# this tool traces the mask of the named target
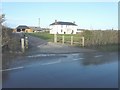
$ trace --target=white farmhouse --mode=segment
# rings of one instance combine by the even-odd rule
[[[50,25],[50,34],[76,34],[77,30],[77,26],[74,21],[73,23],[71,22],[64,22],[55,20],[55,22],[51,24]]]

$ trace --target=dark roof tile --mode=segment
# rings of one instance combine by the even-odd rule
[[[29,27],[25,25],[20,25],[16,28],[19,29],[29,29]]]
[[[49,25],[72,25],[77,26],[77,25],[71,22],[64,22],[58,21],[60,22],[55,22]]]

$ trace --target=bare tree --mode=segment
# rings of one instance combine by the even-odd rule
[[[5,14],[1,14],[0,17],[0,24],[2,24],[5,20]]]

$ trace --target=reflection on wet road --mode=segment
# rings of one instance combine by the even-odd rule
[[[31,87],[35,88],[48,87],[50,88],[55,87],[70,87],[68,88],[75,87],[86,88],[86,87],[90,88],[97,87],[97,88],[101,87],[106,88],[104,87],[111,88],[118,87],[118,54],[115,52],[95,52],[91,53],[82,53],[62,54],[37,54],[39,53],[29,54],[24,56],[20,58],[18,58],[9,63],[9,65],[2,70],[0,72],[3,72],[3,87],[18,87],[16,88],[25,87]]]

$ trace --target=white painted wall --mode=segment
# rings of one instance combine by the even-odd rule
[[[77,26],[71,25],[50,25],[50,34],[58,34],[56,33],[60,34],[64,34],[65,31],[65,34],[71,34],[73,30],[73,34],[76,34],[77,30]]]

